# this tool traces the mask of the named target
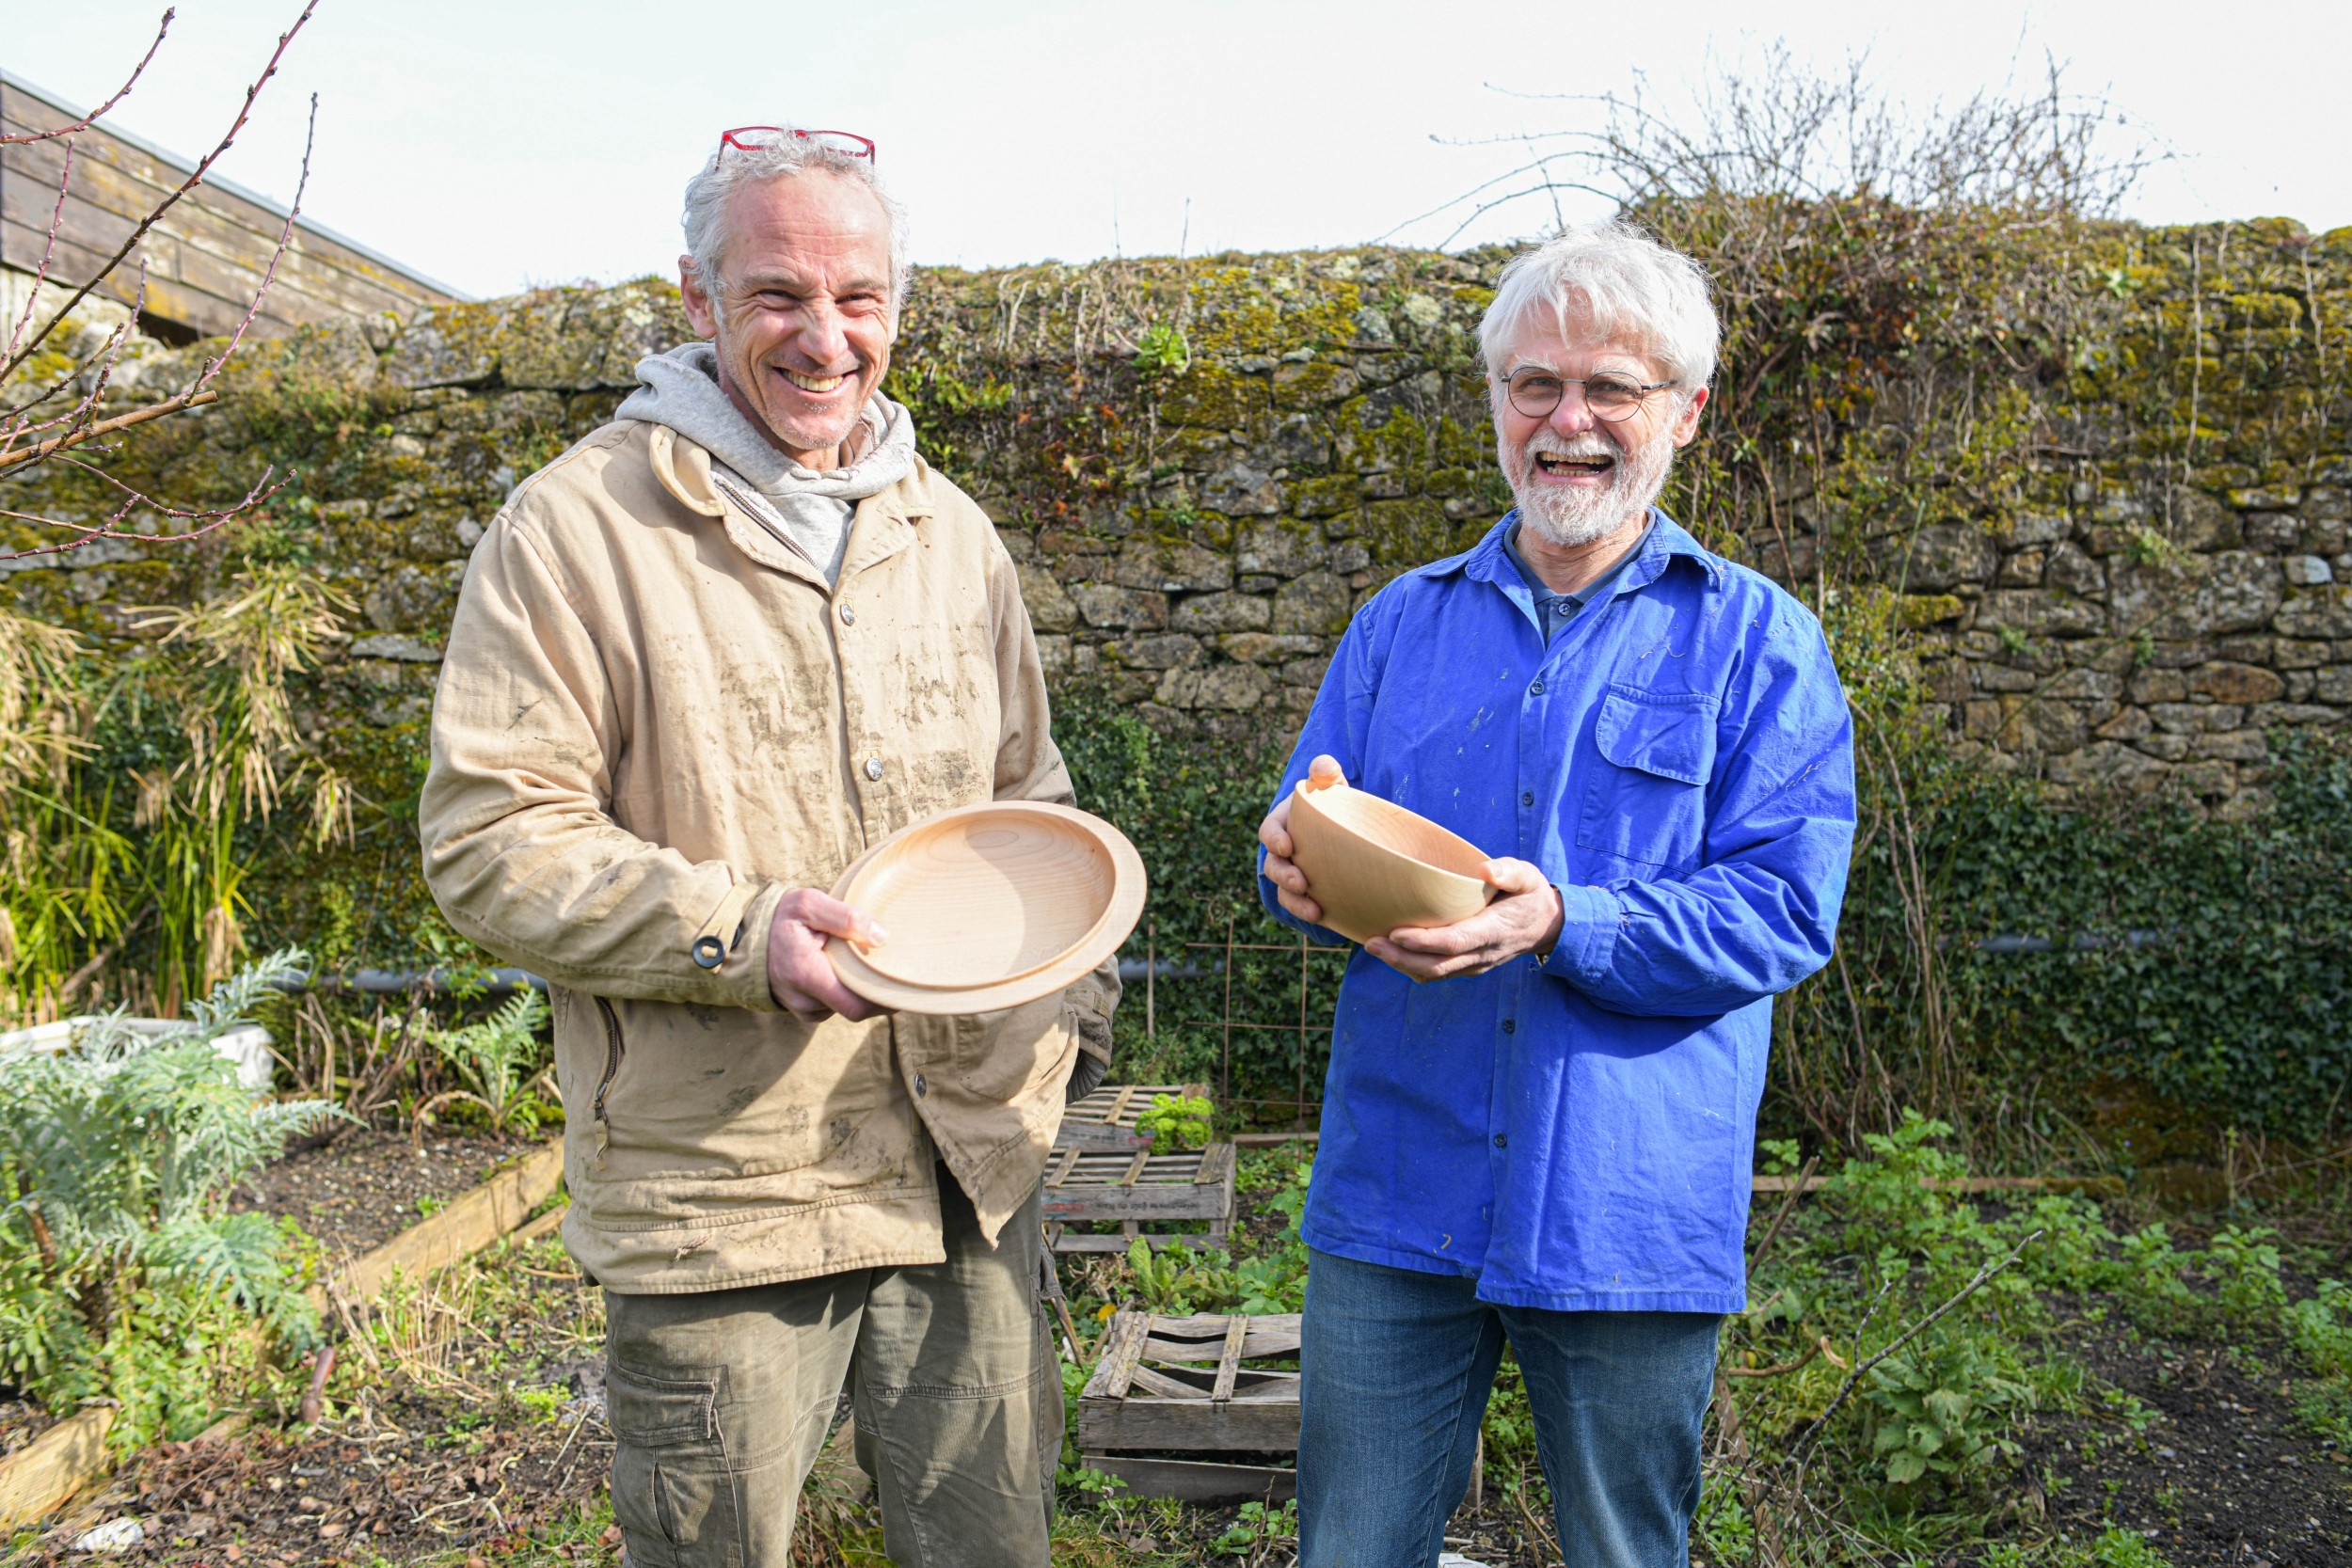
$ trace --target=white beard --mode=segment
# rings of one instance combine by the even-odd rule
[[[1539,427],[1518,450],[1505,454],[1502,469],[1523,518],[1554,546],[1572,548],[1603,538],[1646,512],[1661,492],[1672,463],[1675,447],[1662,428],[1640,447],[1623,451],[1598,434],[1589,432],[1573,438],[1561,436],[1548,427]],[[1605,484],[1586,490],[1529,480],[1538,453],[1572,457],[1608,456],[1616,459]]]

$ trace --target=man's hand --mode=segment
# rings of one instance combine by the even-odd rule
[[[866,946],[879,945],[887,935],[866,913],[814,889],[803,888],[787,893],[775,908],[767,951],[768,980],[772,996],[783,1007],[803,1022],[816,1023],[835,1013],[853,1022],[878,1016],[885,1010],[847,990],[838,977],[824,948],[827,936],[838,936]]]
[[[1322,907],[1309,895],[1305,877],[1291,860],[1294,848],[1288,831],[1292,797],[1287,791],[1262,823],[1258,837],[1267,852],[1262,873],[1276,886],[1279,902],[1287,912],[1311,924],[1321,924]],[[1311,790],[1327,788],[1344,782],[1341,766],[1332,756],[1317,755],[1311,762],[1306,786]]]
[[[1418,982],[1482,974],[1524,954],[1547,955],[1558,939],[1565,918],[1561,896],[1538,867],[1520,859],[1503,858],[1488,861],[1483,868],[1484,879],[1501,894],[1477,913],[1442,927],[1400,927],[1365,944],[1367,952]]]

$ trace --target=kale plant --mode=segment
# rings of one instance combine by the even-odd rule
[[[228,1212],[227,1196],[236,1180],[280,1153],[288,1137],[314,1131],[340,1113],[325,1101],[277,1101],[241,1086],[236,1063],[216,1050],[218,1038],[248,1019],[275,983],[298,972],[307,956],[287,948],[223,981],[177,1029],[145,1034],[119,1013],[94,1022],[67,1050],[0,1052],[0,1376],[60,1408],[98,1396],[122,1402],[114,1438],[127,1445],[199,1424],[240,1376],[255,1371],[271,1340],[301,1348],[316,1337],[317,1315],[299,1287],[290,1227],[264,1214]]]

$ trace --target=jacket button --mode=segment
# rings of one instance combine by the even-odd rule
[[[844,602],[839,608],[839,617],[844,625],[854,625],[856,618],[853,609],[848,604]]]
[[[869,756],[865,762],[863,770],[866,778],[872,782],[878,782],[883,777],[884,768],[882,759],[878,756]]]
[[[1516,1019],[1505,1019],[1501,1025],[1502,1032],[1506,1034],[1514,1034],[1516,1030]]]
[[[1499,1149],[1507,1148],[1507,1134],[1498,1132],[1493,1137],[1493,1146]]]
[[[927,1083],[924,1074],[918,1073],[914,1076],[914,1090],[918,1098],[927,1097]]]
[[[1543,694],[1546,689],[1545,682],[1539,678],[1533,682],[1530,689],[1531,695],[1539,696]]]

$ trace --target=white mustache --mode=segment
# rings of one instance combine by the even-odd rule
[[[1574,437],[1564,436],[1553,431],[1538,430],[1522,445],[1521,451],[1526,458],[1546,455],[1571,458],[1593,458],[1614,459],[1621,455],[1615,447],[1604,438],[1589,433]]]

